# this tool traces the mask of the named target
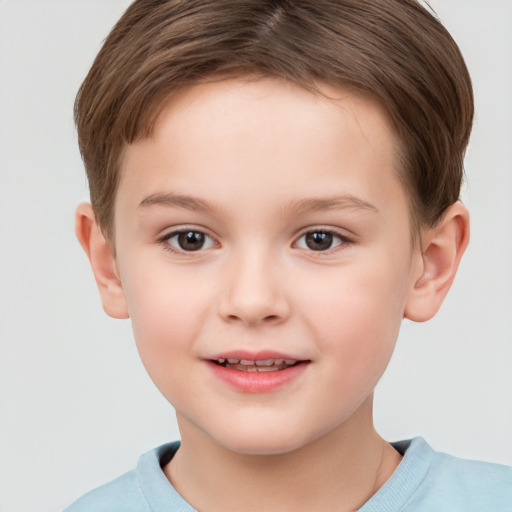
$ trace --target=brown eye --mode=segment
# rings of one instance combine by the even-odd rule
[[[214,240],[203,232],[194,230],[186,230],[172,233],[163,240],[176,250],[187,252],[191,252],[209,248],[215,245]]]
[[[191,251],[200,250],[203,246],[205,241],[205,237],[203,233],[191,231],[180,233],[177,237],[178,245],[182,250]]]
[[[327,250],[331,248],[333,240],[333,236],[332,233],[320,232],[306,233],[305,242],[308,248],[312,250],[319,251]]]
[[[318,252],[332,249],[340,245],[346,241],[342,236],[332,231],[322,230],[306,232],[297,242],[296,246],[303,249],[307,249]]]

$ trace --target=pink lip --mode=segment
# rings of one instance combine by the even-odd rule
[[[290,355],[271,351],[261,351],[256,353],[242,350],[237,350],[214,355],[213,356],[203,359],[215,376],[235,390],[240,392],[249,393],[266,393],[274,391],[284,386],[299,377],[306,369],[311,361],[303,360]],[[272,359],[292,359],[300,362],[288,368],[271,372],[250,372],[228,368],[219,365],[212,361],[219,359],[245,359],[250,361]]]
[[[284,359],[297,360],[299,361],[304,359],[295,356],[274,351],[264,350],[256,352],[252,352],[245,350],[232,350],[234,351],[225,352],[206,357],[205,359],[209,360],[228,359],[242,359],[251,361],[273,359]]]

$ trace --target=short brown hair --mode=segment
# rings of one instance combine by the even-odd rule
[[[166,101],[178,89],[218,76],[273,75],[292,81],[311,91],[317,91],[319,83],[352,88],[372,94],[386,109],[399,137],[401,149],[401,176],[409,193],[415,224],[434,225],[448,207],[458,200],[463,174],[463,158],[470,134],[474,112],[471,80],[459,48],[439,20],[415,0],[135,0],[108,36],[78,94],[75,105],[75,117],[80,148],[88,176],[92,204],[98,221],[107,238],[113,239],[113,209],[120,173],[122,154],[125,146],[150,135],[157,116]]]

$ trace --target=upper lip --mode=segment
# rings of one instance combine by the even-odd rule
[[[252,361],[265,361],[274,359],[281,360],[285,360],[304,361],[306,359],[290,354],[269,350],[263,350],[255,352],[244,350],[230,350],[232,351],[221,352],[204,358],[204,359],[214,361],[221,359],[234,359]]]

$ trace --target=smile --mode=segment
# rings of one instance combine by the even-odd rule
[[[254,360],[230,358],[221,358],[212,361],[222,367],[247,372],[273,372],[289,368],[299,363],[299,361],[292,359],[274,359]]]
[[[274,392],[281,388],[289,385],[296,380],[300,379],[312,361],[293,358],[285,355],[265,351],[255,354],[245,353],[219,354],[205,360],[214,376],[230,388],[238,392],[247,393],[265,393]]]

